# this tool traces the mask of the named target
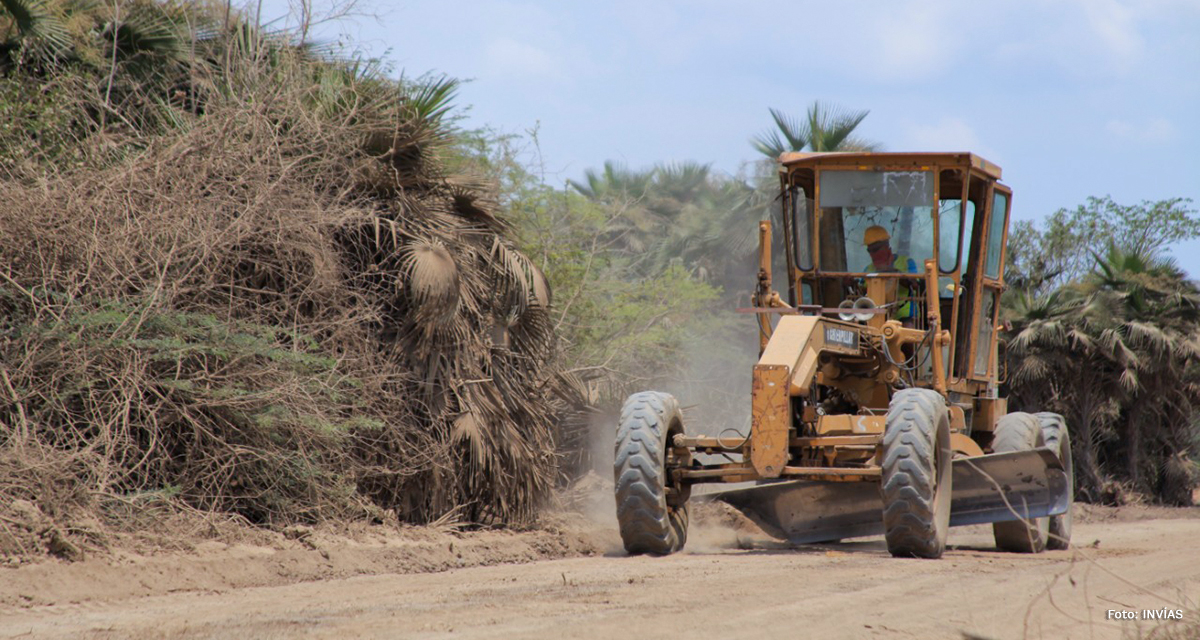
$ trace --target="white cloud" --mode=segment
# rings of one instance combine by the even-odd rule
[[[1114,76],[1128,76],[1143,64],[1148,54],[1145,36],[1156,16],[1162,19],[1163,6],[1128,0],[1071,0],[1067,2],[1029,2],[1009,7],[1010,11],[1003,14],[1005,38],[990,43],[992,55],[998,62],[1020,66],[1047,66],[1056,67],[1078,77],[1110,79]]]
[[[970,125],[961,118],[946,117],[933,124],[911,124],[905,129],[906,148],[916,150],[939,151],[965,151],[982,152],[982,146],[978,136]]]
[[[883,77],[901,80],[929,77],[942,71],[951,61],[962,44],[961,30],[955,23],[953,5],[934,3],[899,3],[876,13],[867,38],[856,45],[868,45],[870,65]]]
[[[492,79],[528,80],[539,79],[556,79],[561,77],[561,69],[555,57],[548,52],[534,45],[505,37],[490,40],[485,49],[485,70]]]
[[[1127,64],[1140,56],[1144,47],[1143,39],[1139,33],[1133,10],[1116,0],[1080,0],[1079,4],[1087,18],[1091,33],[1095,38],[1096,43],[1112,61]]]
[[[1141,124],[1115,119],[1108,121],[1105,126],[1105,131],[1120,140],[1152,144],[1159,144],[1169,142],[1177,137],[1177,131],[1173,124],[1165,118],[1151,118]]]

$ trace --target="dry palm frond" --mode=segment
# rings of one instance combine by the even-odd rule
[[[1087,333],[1073,328],[1068,331],[1067,336],[1072,349],[1085,353],[1088,353],[1096,347],[1095,341]]]
[[[1152,324],[1136,321],[1130,321],[1125,324],[1124,329],[1126,333],[1134,343],[1151,350],[1157,355],[1161,355],[1172,350],[1173,342],[1163,330]]]
[[[472,463],[486,469],[490,460],[489,444],[486,440],[483,432],[484,426],[482,422],[473,411],[468,410],[454,420],[451,436],[454,444],[466,442],[469,446]]]
[[[1134,392],[1139,386],[1139,379],[1137,373],[1134,368],[1130,367],[1123,370],[1119,377],[1119,382],[1122,388],[1127,392]]]
[[[473,176],[459,175],[446,176],[445,182],[449,196],[453,204],[453,210],[457,215],[494,233],[505,233],[510,227],[493,213],[500,207],[490,193],[494,189],[494,185]]]
[[[1033,322],[1017,334],[1013,341],[1013,346],[1018,349],[1029,349],[1035,347],[1051,349],[1063,348],[1066,344],[1067,332],[1061,321],[1055,320]]]
[[[1174,342],[1174,352],[1176,357],[1187,360],[1200,361],[1200,336],[1191,335],[1193,336],[1179,336]]]
[[[1014,382],[1021,384],[1042,384],[1048,380],[1053,370],[1051,362],[1044,358],[1039,356],[1030,356],[1021,360],[1021,361],[1014,371],[1013,376]]]
[[[496,304],[508,324],[520,317],[531,304],[531,264],[525,256],[502,241],[498,236],[493,243],[489,262],[493,269],[493,288],[496,298]]]
[[[511,246],[501,223],[491,221],[494,197],[469,179],[451,180],[436,154],[446,86],[404,108],[398,87],[351,73],[316,73],[313,61],[278,50],[264,52],[253,29],[219,31],[235,43],[203,42],[212,60],[194,68],[188,96],[203,108],[179,111],[186,126],[130,132],[124,121],[80,142],[81,153],[55,165],[6,166],[0,184],[0,259],[11,282],[0,283],[0,332],[19,331],[22,340],[0,340],[0,366],[20,398],[0,405],[0,424],[25,426],[0,440],[0,505],[30,488],[15,470],[37,460],[12,457],[20,452],[54,452],[57,483],[96,497],[170,493],[176,503],[271,524],[339,518],[389,509],[408,522],[425,522],[453,511],[471,522],[512,523],[530,520],[560,474],[557,451],[564,410],[552,333],[544,319],[551,296],[543,274]],[[490,348],[484,335],[499,317],[513,324],[511,347]],[[98,113],[104,97],[80,91],[76,113]],[[520,304],[497,294],[497,279],[507,279]],[[87,500],[62,498],[63,508],[91,508]],[[512,254],[500,260],[497,245]]]
[[[530,279],[532,292],[532,304],[543,309],[548,309],[552,303],[552,293],[547,279],[545,275],[537,265],[526,259],[529,265],[531,273]]]
[[[436,240],[421,240],[404,247],[400,268],[404,285],[417,306],[416,319],[429,326],[450,321],[458,311],[461,300],[459,270],[453,256],[444,244]]]

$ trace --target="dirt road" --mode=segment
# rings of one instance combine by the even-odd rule
[[[614,550],[597,556],[469,568],[418,574],[389,574],[247,588],[225,588],[110,600],[78,594],[50,606],[0,608],[0,638],[292,638],[296,637],[463,638],[654,638],[674,636],[693,638],[1144,638],[1157,622],[1108,620],[1108,610],[1181,609],[1189,628],[1154,637],[1193,638],[1200,624],[1200,508],[1161,513],[1091,510],[1076,523],[1077,549],[1033,556],[998,553],[991,548],[990,528],[974,527],[952,530],[951,548],[941,561],[892,559],[879,539],[797,549],[713,524],[697,529],[685,553],[665,558],[623,557]]]

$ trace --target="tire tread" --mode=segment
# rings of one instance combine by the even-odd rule
[[[665,457],[668,433],[675,423],[682,424],[677,401],[668,394],[650,391],[634,394],[624,403],[617,432],[614,465],[615,494],[619,529],[626,551],[632,554],[666,555],[681,549],[686,541],[688,522],[688,505],[672,506],[667,503]]]
[[[939,502],[938,484],[939,476],[949,479],[949,473],[939,474],[937,453],[940,428],[944,429],[948,438],[947,410],[943,398],[934,391],[923,389],[906,389],[897,392],[890,403],[883,443],[882,477],[881,488],[884,504],[883,517],[887,546],[892,555],[938,558],[944,551],[949,512],[949,501]],[[948,457],[944,455],[939,464],[949,465]],[[941,491],[949,491],[951,487],[945,486]]]

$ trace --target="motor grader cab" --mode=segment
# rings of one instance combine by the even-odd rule
[[[760,268],[754,309],[761,341],[759,362],[752,368],[751,427],[745,438],[688,435],[677,400],[654,390],[633,395],[624,403],[617,434],[614,469],[618,521],[625,548],[632,553],[667,554],[681,549],[686,541],[691,488],[700,483],[743,483],[742,487],[710,494],[738,508],[772,534],[800,544],[882,534],[892,555],[940,558],[949,526],[992,522],[998,547],[1030,553],[1069,545],[1073,491],[1069,439],[1063,418],[1053,413],[1010,413],[997,391],[1003,372],[997,326],[1011,197],[998,166],[970,153],[788,153],[780,157],[782,228],[787,280],[782,296],[772,285],[771,223],[760,222]]]

